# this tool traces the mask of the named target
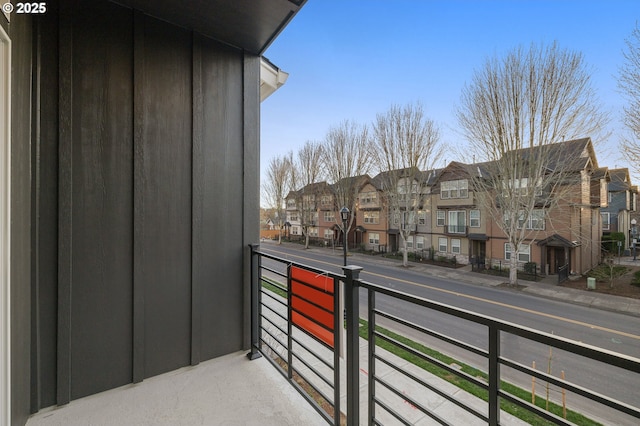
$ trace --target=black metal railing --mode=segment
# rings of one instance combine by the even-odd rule
[[[446,225],[445,228],[445,232],[446,234],[457,235],[467,235],[468,231],[468,227],[463,225]]]
[[[614,396],[610,386],[597,387],[608,381],[589,378],[602,370],[607,377],[618,377],[632,384],[640,378],[640,359],[607,350],[422,298],[359,279],[360,267],[348,266],[343,268],[344,274],[333,274],[263,253],[255,245],[252,249],[254,269],[253,287],[258,307],[252,352],[265,354],[331,425],[339,424],[341,415],[348,425],[359,425],[360,392],[367,392],[367,424],[415,423],[427,417],[441,424],[463,424],[478,419],[492,425],[508,423],[510,414],[533,416],[539,420],[524,420],[536,424],[576,424],[575,419],[548,408],[549,402],[580,415],[598,406],[598,417],[614,424],[637,424],[640,418],[640,405],[634,391]],[[329,279],[336,295],[339,281],[344,284],[344,310],[346,327],[343,328],[342,315],[334,315],[334,347],[330,348],[311,331],[300,327],[291,319],[295,310],[292,267]],[[551,367],[552,361],[560,365],[587,362],[590,374],[575,374],[571,380],[556,376]],[[535,403],[536,395],[533,389],[524,396],[513,388],[531,386],[537,379],[546,392],[547,408]],[[340,413],[340,373],[346,383],[346,413]],[[529,365],[529,358],[537,356],[548,362],[548,368],[541,370]],[[340,333],[345,330],[345,368],[340,369]],[[451,410],[437,411],[442,403],[432,403],[435,397],[459,411],[452,419]],[[363,342],[366,338],[367,363],[359,364],[359,348]],[[362,389],[359,382],[360,372],[366,373],[368,384]],[[319,398],[329,402],[331,414],[317,402]],[[360,302],[366,306],[363,318],[359,318]],[[294,376],[302,377],[309,386],[301,386]],[[451,382],[467,391],[453,392]],[[340,312],[336,296],[333,312]],[[572,401],[569,405],[564,402],[568,393]],[[435,380],[439,375],[447,381]]]
[[[559,267],[558,268],[558,284],[562,283],[563,282],[568,279],[569,275],[569,265],[568,263]]]

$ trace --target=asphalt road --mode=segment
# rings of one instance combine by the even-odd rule
[[[458,279],[448,279],[431,276],[422,271],[403,268],[374,256],[354,256],[349,258],[349,263],[364,267],[361,278],[367,281],[442,303],[525,326],[635,357],[640,358],[640,318],[632,316],[544,298],[498,287],[478,285]],[[528,365],[535,361],[537,368],[558,376],[564,370],[567,380],[640,407],[640,394],[637,390],[637,377],[613,367],[599,363],[546,347],[512,335],[502,335],[502,355]],[[457,339],[482,348],[487,346],[487,332],[485,327],[393,299],[378,297],[379,308]],[[320,249],[305,250],[300,246],[263,243],[261,250],[280,257],[333,272],[341,272],[342,257],[340,251]],[[633,424],[637,423],[569,395],[568,400],[577,411],[588,412],[610,424]],[[484,360],[413,332],[410,336],[446,353],[461,361],[485,370]],[[531,387],[531,378],[503,370],[506,378],[526,388]],[[361,292],[361,316],[366,310],[366,295]],[[537,394],[543,398],[544,386],[538,383]],[[473,276],[465,276],[465,281],[473,281]],[[560,396],[551,394],[552,399],[558,400]]]

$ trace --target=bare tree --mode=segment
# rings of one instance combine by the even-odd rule
[[[309,242],[310,230],[317,227],[318,221],[317,198],[323,189],[327,182],[319,182],[324,178],[322,164],[323,147],[321,143],[313,141],[306,141],[302,148],[298,152],[290,175],[292,188],[301,186],[296,202],[296,204],[300,219],[302,232],[305,239],[305,248],[308,248]]]
[[[263,186],[266,199],[270,206],[275,212],[275,223],[279,230],[278,237],[278,244],[281,244],[282,234],[282,230],[285,219],[285,198],[290,190],[290,174],[292,169],[290,160],[291,154],[283,156],[277,156],[271,159],[268,166],[266,180]]]
[[[404,107],[393,106],[384,114],[378,114],[373,127],[373,151],[376,165],[381,172],[376,178],[381,184],[384,201],[391,227],[397,225],[403,248],[403,265],[408,267],[408,257],[407,242],[410,236],[416,229],[419,211],[425,208],[428,198],[426,188],[426,171],[432,169],[442,154],[439,129],[433,121],[425,117],[421,103],[404,105]]]
[[[640,173],[640,26],[636,25],[630,36],[626,41],[627,50],[624,52],[625,64],[619,69],[618,87],[622,92],[628,103],[624,108],[623,122],[629,130],[629,135],[623,136],[622,143],[622,151],[624,156],[634,168],[637,173]]]
[[[581,54],[562,50],[555,44],[542,49],[533,45],[527,50],[518,47],[501,58],[488,59],[482,68],[476,70],[471,83],[464,88],[457,117],[463,133],[471,144],[467,152],[486,162],[470,170],[471,184],[477,202],[506,236],[510,251],[510,284],[517,285],[517,268],[522,243],[540,230],[550,219],[549,213],[563,202],[569,202],[581,173],[576,173],[584,152],[569,149],[568,144],[558,144],[564,140],[597,134],[607,122],[607,116],[601,113]],[[583,139],[586,146],[589,139]]]
[[[330,128],[325,138],[322,162],[327,178],[332,184],[334,199],[333,211],[337,212],[343,207],[347,207],[350,212],[350,218],[345,229],[339,215],[335,216],[336,222],[344,234],[344,243],[347,244],[347,237],[355,218],[356,205],[359,191],[364,179],[368,178],[367,174],[371,168],[371,151],[367,126],[361,126],[349,120],[341,122],[338,126]]]

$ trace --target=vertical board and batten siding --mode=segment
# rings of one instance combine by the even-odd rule
[[[58,7],[51,1],[49,13],[38,20],[35,35],[39,43],[33,81],[40,109],[32,117],[39,129],[33,145],[39,155],[33,155],[34,233],[32,373],[31,411],[59,404],[241,349],[247,345],[248,291],[245,244],[258,239],[258,204],[259,58],[187,30],[104,0]]]
[[[11,330],[9,334],[10,366],[11,381],[9,390],[11,415],[20,420],[26,420],[23,413],[29,409],[30,367],[30,311],[31,295],[29,284],[31,270],[30,257],[31,227],[31,198],[30,194],[31,170],[30,166],[31,158],[30,140],[32,131],[29,118],[31,113],[31,72],[32,60],[31,51],[32,39],[31,35],[32,23],[30,17],[11,15],[11,23],[7,25],[4,15],[0,14],[4,31],[11,41],[10,64],[11,99],[9,103],[11,128],[10,135],[10,198],[9,202],[10,235],[9,250],[10,274],[9,278],[10,292],[5,293],[8,297]],[[1,423],[7,415],[5,411],[0,416]],[[5,79],[7,75],[1,75],[0,79]],[[21,330],[17,334],[14,330]],[[6,382],[0,385],[6,386]],[[7,171],[3,168],[2,173]]]

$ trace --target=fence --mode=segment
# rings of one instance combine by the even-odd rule
[[[360,371],[366,370],[367,424],[384,424],[393,421],[410,425],[427,417],[441,424],[467,424],[477,420],[496,426],[512,412],[526,417],[526,422],[539,424],[545,421],[563,425],[575,424],[581,411],[597,409],[600,416],[616,424],[638,424],[640,416],[635,388],[640,372],[640,359],[587,345],[575,341],[428,300],[359,279],[360,267],[343,267],[344,274],[334,274],[263,253],[255,246],[252,250],[254,308],[251,357],[264,353],[330,424],[338,424],[342,416],[340,402],[340,374],[346,383],[346,425],[359,425]],[[527,396],[515,391],[513,383],[530,382],[533,377],[571,395],[569,417],[529,401]],[[317,326],[329,324],[316,314],[321,307],[323,312],[340,312],[337,294],[338,283],[343,281],[345,289],[344,303],[346,324],[346,369],[340,370],[340,332],[343,328],[341,315],[332,315],[334,347],[326,343],[328,327],[321,327],[324,332],[317,334]],[[526,357],[552,352],[555,362],[585,365],[587,370],[573,375],[573,381],[555,377],[550,371],[541,371],[531,367]],[[317,277],[334,297],[330,310],[326,300],[312,300],[316,295],[295,288],[312,280],[312,286],[318,288]],[[366,340],[367,365],[359,364],[360,331]],[[611,395],[612,387],[605,385],[614,376],[623,388],[622,395]],[[454,382],[476,397],[467,397],[450,389]],[[431,377],[439,374],[450,381],[444,385],[438,383]],[[296,313],[316,325],[309,327],[295,318]],[[364,318],[360,318],[360,300],[364,300]],[[295,375],[302,377],[308,386],[301,386]],[[328,402],[328,408],[318,402],[318,398]],[[451,406],[460,412],[452,416]],[[435,397],[446,403],[434,403]],[[295,301],[300,297],[307,305]]]

